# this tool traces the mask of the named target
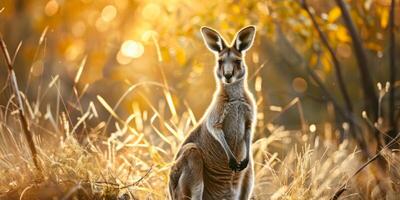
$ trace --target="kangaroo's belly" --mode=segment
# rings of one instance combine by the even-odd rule
[[[239,198],[241,181],[245,173],[247,173],[247,169],[239,172],[234,172],[229,168],[228,159],[222,147],[216,140],[213,139],[208,141],[207,145],[202,145],[202,150],[204,155],[203,159],[204,163],[204,169],[203,173],[204,183],[204,188],[203,199],[230,200],[235,200]],[[239,142],[234,149],[230,144],[231,148],[239,162],[244,159],[245,155],[245,145],[243,140],[239,146]],[[212,137],[209,133],[206,137]],[[250,165],[247,167],[250,168]]]
[[[245,144],[244,140],[245,134],[245,117],[248,111],[247,105],[240,103],[235,103],[233,104],[228,104],[226,110],[225,116],[223,122],[223,129],[226,140],[231,148],[232,151],[239,161],[244,158],[245,154]]]
[[[203,180],[204,182],[203,199],[212,200],[238,200],[240,196],[242,189],[243,185],[242,184],[244,176],[252,170],[252,163],[251,161],[245,170],[238,172],[234,172],[228,167],[226,162],[223,166],[219,163],[219,165],[213,165],[209,163],[205,162],[204,164],[206,165],[204,169]]]
[[[202,135],[203,138],[199,145],[203,152],[204,169],[203,173],[204,183],[203,199],[230,200],[237,200],[239,197],[241,189],[241,183],[244,176],[252,166],[249,165],[245,170],[238,172],[234,172],[229,168],[228,159],[220,143],[214,139],[212,135],[210,133]],[[245,159],[246,154],[245,133],[245,121],[247,112],[249,112],[248,106],[242,103],[234,102],[236,103],[229,103],[225,109],[223,122],[222,123],[222,129],[224,133],[224,136],[229,146],[237,160],[239,162]]]
[[[229,169],[227,170],[223,170],[208,168],[206,168],[204,172],[204,188],[203,199],[211,199],[222,200],[224,199],[229,200],[233,200],[238,199],[240,192],[240,183],[243,175],[245,171],[238,172],[234,172]]]

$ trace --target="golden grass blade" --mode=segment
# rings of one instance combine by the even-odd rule
[[[170,145],[171,145],[173,144],[169,141],[170,140],[166,138],[163,133],[162,134],[154,124],[154,122],[157,117],[156,113],[151,119],[151,125],[153,129],[158,135],[161,139]]]
[[[79,81],[83,71],[83,70],[86,63],[87,57],[86,55],[82,60],[78,69],[78,70],[74,79],[74,84],[76,85]]]
[[[117,110],[120,105],[125,98],[132,92],[136,90],[138,88],[144,86],[149,86],[147,85],[155,86],[163,88],[165,87],[161,84],[156,82],[146,81],[147,82],[143,82],[131,85],[118,100],[116,104],[114,106],[112,110]],[[111,116],[107,119],[106,125],[107,127],[111,120]]]
[[[90,112],[91,110],[91,114],[92,112],[97,119],[99,116],[95,106],[93,102],[92,101],[89,103],[89,107],[87,112]]]
[[[123,121],[115,112],[103,98],[99,95],[97,95],[97,98],[98,100],[109,113],[116,119],[121,122],[123,122]]]
[[[71,131],[71,134],[74,134],[78,127],[83,123],[84,123],[84,122],[88,117],[90,113],[89,112],[85,112],[87,113],[84,113],[84,115],[80,117],[78,121],[74,126]]]
[[[59,75],[54,76],[56,77],[52,77],[52,79],[50,83],[48,84],[48,88],[52,88],[59,78]]]
[[[53,116],[51,112],[51,109],[49,104],[47,104],[46,108],[46,112],[44,118],[45,119],[49,120],[51,125],[53,126],[54,130],[56,130],[57,133],[61,132],[60,131],[57,125],[56,121]]]
[[[172,119],[176,120],[175,121],[176,123],[177,118],[178,120],[177,113],[172,97],[171,93],[168,91],[164,90],[164,94],[167,101],[167,103],[172,115]]]
[[[14,55],[12,61],[13,66],[15,62],[15,60],[20,49],[22,45],[22,41],[20,41],[14,53]]]
[[[269,63],[269,59],[268,61],[264,61],[256,70],[250,77],[249,80],[253,80],[258,75],[261,70],[262,69],[263,69],[265,65]]]
[[[158,62],[161,62],[159,63],[163,62],[163,60],[161,50],[158,42],[153,33],[151,36],[151,37],[156,48],[158,60]]]
[[[43,30],[40,38],[38,44],[39,46],[43,43],[46,36],[48,30],[48,26],[46,26],[44,30]]]
[[[186,106],[188,112],[193,125],[196,125],[197,123],[197,121],[192,109],[190,107],[187,103],[188,102],[184,101],[184,105]]]

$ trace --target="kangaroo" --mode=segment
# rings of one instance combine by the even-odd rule
[[[254,26],[249,26],[240,30],[236,35],[231,45],[227,45],[223,37],[216,31],[207,27],[202,27],[201,32],[205,43],[209,50],[215,54],[217,61],[215,68],[215,78],[218,85],[211,104],[197,126],[191,131],[184,141],[175,157],[175,161],[170,171],[169,188],[170,198],[174,200],[188,199],[223,200],[246,200],[250,198],[253,186],[253,165],[251,149],[252,134],[255,123],[256,108],[253,95],[247,89],[247,69],[244,58],[246,52],[252,45],[256,30]]]

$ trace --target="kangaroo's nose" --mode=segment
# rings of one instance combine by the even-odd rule
[[[224,74],[224,77],[227,79],[225,80],[229,80],[233,75],[233,73],[228,73]]]

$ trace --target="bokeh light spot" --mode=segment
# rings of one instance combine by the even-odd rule
[[[257,76],[255,82],[255,89],[258,93],[259,92],[262,90],[262,80],[261,76]]]
[[[126,65],[130,63],[132,60],[132,58],[124,56],[121,52],[120,50],[116,56],[116,59],[118,63],[122,65]]]
[[[76,40],[73,44],[70,44],[66,50],[65,54],[65,58],[69,61],[73,61],[77,59],[83,53],[84,49],[84,42],[80,40]]]
[[[57,1],[55,0],[50,0],[50,2],[49,0],[45,6],[44,11],[47,16],[51,16],[55,15],[58,11],[59,9],[59,5]]]
[[[106,21],[104,22],[109,22],[113,20],[116,17],[117,13],[117,8],[116,10],[115,6],[111,5],[108,5],[104,7],[102,11],[101,16],[102,20]]]
[[[346,58],[350,58],[352,54],[352,50],[350,46],[348,44],[344,43],[339,43],[337,46],[336,53],[341,57]]]
[[[309,127],[310,132],[313,132],[313,134],[316,130],[316,125],[315,124],[311,124]]]
[[[138,42],[131,40],[127,40],[122,44],[121,48],[120,52],[121,50],[122,55],[131,58],[137,58],[143,55],[144,51],[144,46],[139,42]]]
[[[300,77],[296,77],[292,82],[292,86],[295,91],[301,93],[305,92],[307,89],[307,83],[304,79]]]

